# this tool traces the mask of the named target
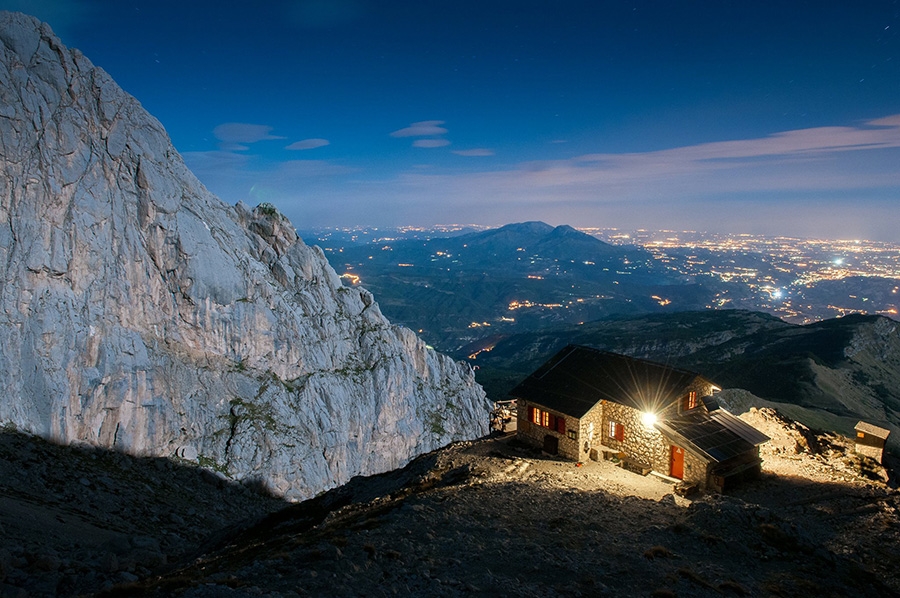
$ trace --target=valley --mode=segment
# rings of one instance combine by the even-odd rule
[[[681,312],[702,309],[743,309],[768,313],[794,324],[805,324],[854,313],[882,315],[896,319],[900,305],[900,247],[889,243],[854,240],[846,241],[667,231],[624,231],[613,229],[555,227],[539,222],[510,224],[496,229],[451,226],[428,229],[413,228],[298,231],[303,238],[322,247],[332,266],[343,276],[346,284],[364,286],[375,293],[386,315],[414,329],[438,349],[457,352],[471,342],[475,352],[482,338],[565,324],[578,324],[618,315]]]
[[[767,404],[811,426],[851,434],[858,419],[881,422],[895,431],[888,446],[900,450],[900,347],[897,316],[900,284],[900,248],[888,244],[857,241],[828,241],[647,231],[632,233],[595,229],[578,230],[533,222],[475,231],[458,226],[440,229],[356,230],[351,233],[303,233],[314,242],[323,242],[326,254],[347,285],[373,288],[386,315],[411,327],[434,346],[470,363],[491,400],[502,400],[513,386],[566,344],[582,344],[697,371],[734,393],[734,410]]]

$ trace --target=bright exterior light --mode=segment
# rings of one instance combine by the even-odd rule
[[[657,416],[653,413],[648,412],[644,412],[641,416],[641,420],[644,425],[649,428],[653,427],[657,420]]]

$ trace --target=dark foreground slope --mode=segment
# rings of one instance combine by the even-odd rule
[[[288,505],[189,465],[162,459],[139,459],[103,450],[57,446],[8,430],[0,436],[0,596],[170,596],[201,597],[388,596],[586,596],[614,594],[621,596],[892,596],[900,589],[895,555],[900,548],[900,496],[882,483],[879,468],[852,455],[847,439],[815,433],[764,409],[743,416],[773,439],[763,447],[764,477],[730,495],[688,499],[672,496],[672,486],[652,476],[641,477],[604,462],[575,463],[547,458],[517,445],[510,437],[462,443],[422,456],[401,470],[359,479],[303,503]]]
[[[856,315],[799,326],[762,313],[733,310],[651,315],[600,321],[579,326],[509,336],[496,342],[490,351],[482,351],[471,363],[480,367],[476,375],[492,399],[496,400],[566,344],[577,343],[665,363],[701,373],[726,389],[741,389],[747,392],[726,392],[738,412],[753,406],[774,406],[813,427],[849,433],[860,418],[893,430],[892,445],[900,439],[900,323],[884,317]]]
[[[767,462],[781,469],[731,496],[712,496],[690,501],[671,495],[671,486],[652,476],[645,478],[604,463],[577,464],[550,459],[499,439],[460,444],[421,458],[402,471],[367,479],[273,515],[257,525],[223,539],[202,556],[155,577],[109,590],[106,596],[461,596],[852,596],[894,596],[900,589],[893,555],[900,546],[897,493],[852,471],[845,445],[832,438],[813,443],[819,453],[768,454]],[[372,486],[382,493],[373,499],[365,490]]]
[[[191,554],[215,530],[283,508],[287,503],[187,463],[163,458],[140,458],[98,448],[61,446],[9,429],[0,428],[0,597],[71,596],[92,593],[112,584],[135,580]]]

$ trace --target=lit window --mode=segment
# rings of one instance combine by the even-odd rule
[[[572,440],[576,440],[576,431],[574,430],[568,430],[567,435],[568,438]]]
[[[624,426],[620,423],[614,421],[610,421],[608,427],[608,437],[621,442],[624,440]]]
[[[554,415],[546,411],[533,407],[529,407],[529,421],[536,425],[548,428],[561,434],[566,434],[566,421],[564,417]]]
[[[685,411],[693,409],[697,407],[699,403],[698,397],[696,391],[690,391],[687,396],[683,400],[683,410]]]

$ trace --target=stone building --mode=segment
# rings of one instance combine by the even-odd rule
[[[660,364],[582,346],[570,345],[558,353],[512,390],[509,394],[517,400],[517,438],[548,453],[577,461],[604,458],[618,460],[624,467],[645,474],[651,471],[695,485],[704,490],[722,491],[740,479],[758,474],[760,470],[759,445],[769,440],[764,434],[720,408],[712,395],[720,389],[698,374]]]
[[[891,431],[860,420],[855,426],[856,436],[856,452],[865,456],[871,457],[879,463],[882,463],[884,450],[887,439]]]

